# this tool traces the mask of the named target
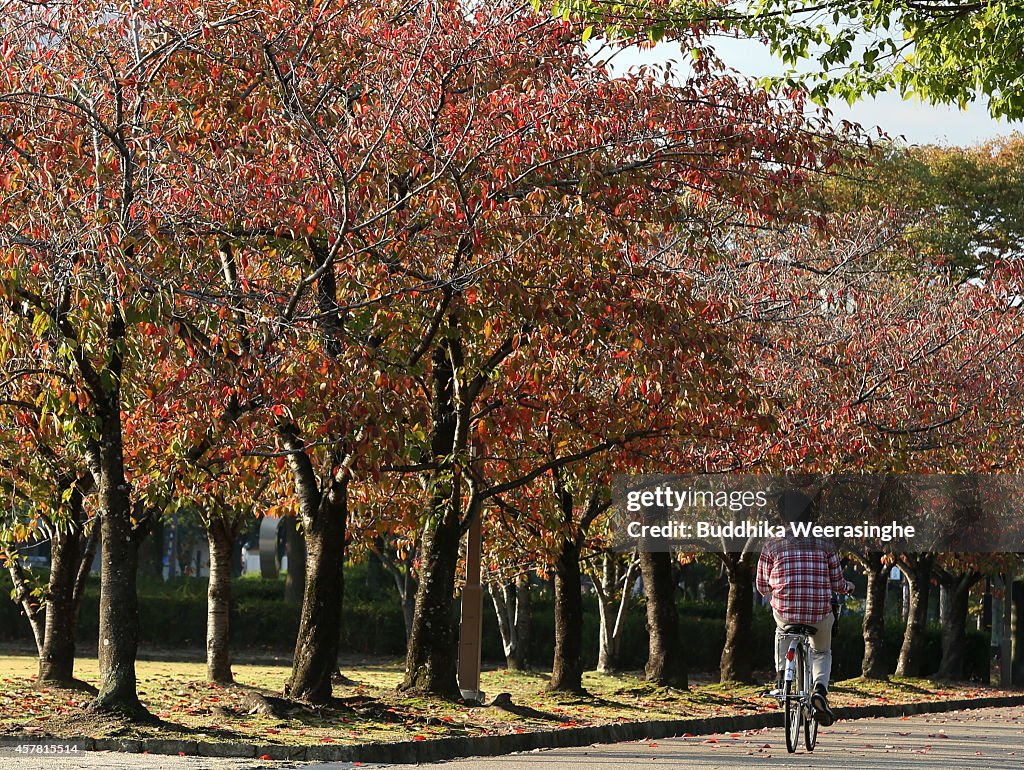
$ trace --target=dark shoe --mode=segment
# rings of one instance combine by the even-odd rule
[[[811,704],[814,710],[814,719],[822,726],[829,727],[835,722],[835,716],[828,703],[827,696],[827,691],[825,687],[819,684],[815,686],[814,691],[811,697]]]

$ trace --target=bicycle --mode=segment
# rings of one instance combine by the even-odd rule
[[[784,675],[783,690],[776,696],[784,713],[784,723],[788,753],[794,753],[798,747],[800,732],[803,726],[805,748],[809,752],[813,751],[816,744],[819,723],[815,717],[815,709],[811,701],[813,690],[813,679],[810,644],[810,637],[817,633],[817,627],[804,624],[791,624],[783,627],[783,638],[789,640]],[[830,603],[834,618],[833,629],[834,634],[845,605],[845,597],[833,594]]]
[[[801,726],[804,734],[804,744],[808,752],[813,751],[816,744],[818,729],[818,723],[814,715],[815,710],[811,702],[813,687],[809,637],[818,632],[816,628],[802,624],[791,624],[784,627],[782,636],[789,641],[786,657],[783,687],[782,691],[776,696],[784,713],[784,721],[787,749],[788,753],[794,753],[799,745]]]

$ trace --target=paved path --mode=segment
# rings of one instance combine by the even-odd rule
[[[1024,765],[1024,707],[996,708],[899,718],[841,721],[819,732],[818,748],[812,753],[787,754],[781,727],[743,734],[724,734],[535,752],[516,756],[463,760],[444,763],[444,770],[511,770],[522,767],[532,770],[617,770],[621,768],[656,767],[709,770],[728,770],[758,767],[777,768],[874,770],[878,768],[940,768],[947,770],[975,767],[986,770],[1021,769]]]
[[[844,721],[821,731],[816,752],[787,755],[781,728],[738,734],[725,734],[533,752],[503,757],[458,760],[434,765],[440,770],[613,770],[643,766],[709,770],[729,770],[754,767],[849,770],[942,768],[948,770],[976,767],[980,770],[1020,770],[1024,765],[1024,707],[1008,707],[899,718]],[[348,770],[352,763],[304,764],[97,752],[57,757],[23,757],[6,752],[0,754],[0,770],[248,770],[258,768],[317,770]],[[381,764],[361,766],[365,768],[382,768]]]

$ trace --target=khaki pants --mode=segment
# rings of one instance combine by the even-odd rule
[[[814,685],[822,684],[827,690],[830,679],[832,660],[831,644],[834,615],[830,612],[822,619],[814,623],[804,624],[817,628],[817,633],[809,638],[812,652],[812,671]],[[781,671],[785,670],[786,658],[789,644],[783,635],[783,626],[792,624],[794,622],[781,617],[776,610],[772,610],[777,625],[776,630],[776,670]]]

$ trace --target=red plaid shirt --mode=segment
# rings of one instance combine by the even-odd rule
[[[849,585],[844,577],[837,552],[829,541],[818,538],[773,538],[766,543],[759,559],[756,578],[756,588],[761,595],[771,594],[771,605],[780,616],[789,622],[812,624],[826,617],[831,610],[831,593],[845,594],[849,592]]]

